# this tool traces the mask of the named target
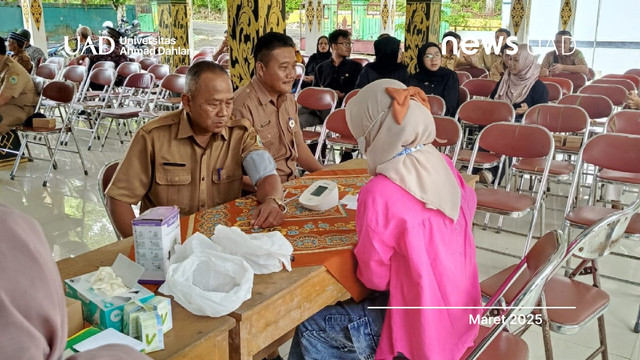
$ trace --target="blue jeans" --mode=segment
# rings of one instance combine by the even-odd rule
[[[388,293],[374,293],[358,304],[351,299],[326,307],[315,314],[297,327],[293,338],[288,360],[374,360],[379,341],[386,310],[369,310],[367,306],[386,306],[388,302]]]

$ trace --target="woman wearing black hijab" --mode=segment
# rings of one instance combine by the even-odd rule
[[[376,58],[374,62],[368,64],[362,69],[355,86],[356,89],[362,88],[370,83],[383,78],[394,79],[406,84],[409,76],[406,66],[401,63],[401,57],[400,40],[394,37],[388,36],[377,39],[374,43],[375,54]]]
[[[330,59],[332,55],[328,41],[328,37],[323,35],[318,38],[317,42],[317,46],[316,53],[312,54],[307,62],[305,66],[305,75],[303,81],[302,88],[310,86],[313,82],[316,68],[320,63]]]
[[[418,50],[418,72],[410,76],[407,85],[419,87],[428,95],[436,95],[442,97],[446,104],[445,116],[455,116],[457,110],[458,96],[458,87],[459,85],[457,76],[455,72],[445,67],[441,67],[442,55],[440,48],[436,43],[428,42]]]

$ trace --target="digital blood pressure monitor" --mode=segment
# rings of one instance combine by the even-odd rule
[[[328,180],[320,180],[315,182],[304,191],[299,198],[299,202],[306,208],[317,211],[324,211],[338,205],[339,201],[338,187],[336,183]]]

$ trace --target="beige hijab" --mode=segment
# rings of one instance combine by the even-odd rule
[[[460,189],[456,179],[441,154],[431,143],[435,138],[435,124],[431,113],[420,102],[413,99],[409,101],[408,108],[402,119],[394,119],[394,100],[387,92],[386,88],[407,89],[405,85],[394,79],[381,79],[366,86],[349,102],[346,108],[347,123],[354,136],[359,139],[364,136],[365,146],[363,150],[367,157],[369,173],[373,175],[382,174],[423,202],[426,207],[439,210],[455,221],[458,216],[461,199]],[[395,156],[407,149],[414,149],[423,146],[404,155]]]
[[[502,78],[496,94],[495,99],[500,100],[505,100],[512,104],[516,104],[522,102],[538,79],[540,70],[540,66],[536,61],[536,57],[531,54],[527,44],[522,44],[518,46],[518,53],[520,53],[518,74],[514,74],[507,68]]]
[[[58,360],[65,349],[67,332],[67,324],[66,307],[63,292],[62,282],[56,265],[52,258],[49,245],[38,223],[30,217],[0,204],[0,228],[2,232],[0,239],[0,346],[2,353],[0,357],[9,359]],[[90,359],[95,360],[134,360],[150,358],[130,347],[119,345],[109,345],[90,351],[76,354],[69,359],[76,360]]]

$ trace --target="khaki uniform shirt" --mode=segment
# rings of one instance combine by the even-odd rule
[[[270,152],[276,163],[276,170],[282,182],[288,181],[297,177],[296,164],[298,156],[297,145],[305,143],[299,123],[296,101],[291,94],[280,95],[275,103],[255,76],[250,83],[236,91],[233,109],[233,114],[238,118],[249,119],[263,142],[265,148]]]
[[[24,50],[19,51],[21,52],[13,53],[11,56],[14,60],[24,67],[27,72],[27,73],[31,74],[32,68],[33,70],[33,65],[30,58]]]
[[[568,55],[564,55],[556,54],[555,50],[548,52],[543,59],[541,66],[549,70],[555,62],[564,65],[587,65],[585,58],[580,50],[575,49],[575,51]]]
[[[488,77],[489,79],[499,81],[502,77],[506,69],[505,70],[505,65],[501,57],[499,60],[494,63],[493,64],[489,70],[489,74]]]
[[[491,52],[487,54],[484,48],[480,48],[476,56],[479,66],[483,67],[487,70],[490,71],[494,64],[498,63],[502,63],[502,55],[496,55],[495,53]]]
[[[471,65],[471,63],[461,58],[456,55],[442,55],[442,59],[441,66],[455,71],[457,68]]]
[[[9,56],[1,56],[0,63],[0,94],[7,94],[11,95],[10,101],[0,107],[0,116],[2,116],[2,129],[0,129],[0,134],[6,132],[9,128],[22,123],[33,113],[38,101],[38,96],[32,80],[30,76],[23,67]]]
[[[132,140],[128,150],[106,192],[107,195],[130,204],[142,201],[141,212],[153,207],[175,205],[179,207],[181,215],[189,215],[241,197],[243,169],[242,161],[250,152],[264,149],[259,143],[255,132],[248,121],[244,119],[240,120],[231,117],[227,126],[220,134],[214,134],[206,148],[201,147],[197,142],[185,111],[177,110],[153,120],[140,128]]]

